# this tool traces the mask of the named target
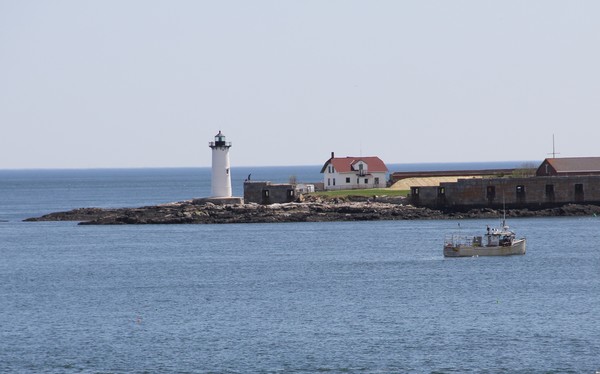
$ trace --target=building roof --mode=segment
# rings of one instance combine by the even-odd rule
[[[555,169],[557,173],[572,173],[595,172],[600,172],[600,157],[574,157],[570,158],[548,158],[544,161],[551,165],[551,167]]]
[[[353,169],[354,165],[361,161],[367,164],[369,173],[378,172],[387,172],[388,169],[383,161],[379,158],[375,156],[369,157],[351,157],[337,158],[333,157],[328,160],[325,164],[321,170],[323,174],[329,164],[332,164],[335,169],[338,173],[345,173],[349,172],[358,171],[358,169]]]

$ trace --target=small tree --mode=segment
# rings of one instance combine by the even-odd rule
[[[289,177],[289,183],[294,185],[297,184],[297,177],[294,175],[293,175]]]

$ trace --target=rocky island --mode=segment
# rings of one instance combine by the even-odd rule
[[[400,197],[379,197],[367,198],[361,197],[329,198],[312,196],[298,202],[266,205],[252,204],[237,204],[219,205],[201,200],[191,200],[151,206],[128,208],[82,208],[64,212],[51,213],[40,217],[26,219],[25,221],[77,221],[83,225],[159,224],[203,224],[248,223],[305,222],[399,220],[479,218],[498,218],[502,216],[502,212],[492,209],[473,209],[466,212],[433,210],[405,204],[405,199]],[[507,210],[506,215],[510,217],[586,216],[600,215],[600,206],[569,204],[561,207],[537,210],[519,209]]]

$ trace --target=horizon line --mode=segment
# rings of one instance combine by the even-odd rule
[[[10,167],[8,168],[0,167],[0,171],[56,171],[79,170],[117,170],[162,169],[196,169],[211,168],[211,166],[96,166],[92,167]],[[395,162],[385,163],[388,165],[422,165],[445,164],[480,164],[503,163],[516,163],[539,162],[544,160],[501,160],[499,161],[453,161],[431,162]],[[321,167],[321,164],[291,164],[289,165],[244,165],[232,166],[231,169],[240,168],[249,168],[253,167],[260,168],[287,167],[307,167],[316,166]]]

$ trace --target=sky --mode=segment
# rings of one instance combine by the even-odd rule
[[[210,142],[220,129],[232,143],[230,154],[232,166],[322,165],[334,151],[336,156],[379,156],[385,163],[470,162],[540,160],[551,156],[553,133],[558,157],[600,156],[600,2],[595,0],[410,1],[294,0],[213,1],[101,0],[0,0],[0,169],[39,168],[200,167],[211,166]]]

